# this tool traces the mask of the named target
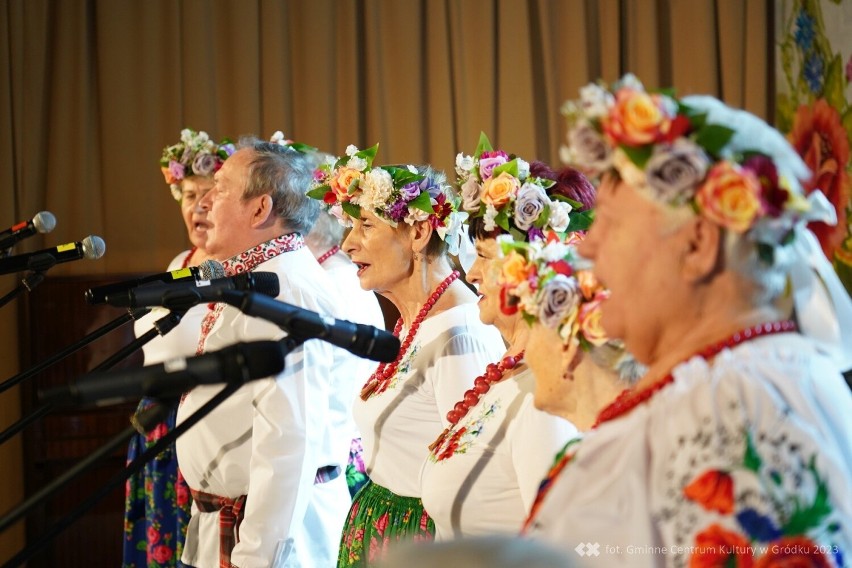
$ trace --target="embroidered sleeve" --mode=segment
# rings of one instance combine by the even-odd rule
[[[652,495],[662,505],[651,509],[664,543],[670,547],[666,562],[675,566],[779,566],[783,565],[832,566],[844,553],[841,516],[834,510],[839,498],[829,487],[824,455],[810,428],[794,416],[779,400],[759,400],[721,389],[714,394],[715,409],[704,397],[705,404],[691,407],[692,419],[681,423],[665,451],[655,459]],[[672,420],[684,421],[683,414]]]
[[[512,460],[518,481],[521,494],[527,513],[531,509],[541,482],[553,463],[553,455],[557,453],[563,454],[567,448],[566,443],[578,436],[578,430],[568,421],[536,409],[532,403],[532,394],[525,402],[525,406],[518,415],[513,426],[511,444]]]

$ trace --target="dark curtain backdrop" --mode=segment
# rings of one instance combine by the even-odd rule
[[[501,148],[555,164],[564,130],[558,107],[584,84],[600,76],[611,81],[632,70],[650,87],[675,85],[680,93],[711,93],[764,117],[768,114],[771,10],[768,0],[2,0],[0,7],[0,227],[7,227],[44,209],[53,212],[59,221],[53,234],[23,242],[19,253],[99,234],[108,244],[103,259],[62,264],[52,274],[107,274],[160,271],[187,242],[178,211],[157,167],[161,148],[176,141],[183,126],[207,130],[213,137],[268,136],[278,128],[291,137],[339,155],[350,142],[362,148],[380,142],[379,163],[428,162],[451,173],[456,151],[473,152],[481,129]],[[0,445],[0,512],[21,500],[20,444]],[[17,306],[8,305],[0,326],[0,370],[7,377],[18,371]],[[0,430],[18,417],[18,392],[0,394]],[[20,547],[21,531],[0,535],[0,555]],[[0,292],[15,286],[14,276],[4,276]]]

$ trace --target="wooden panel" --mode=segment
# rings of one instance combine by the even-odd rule
[[[83,292],[90,287],[131,277],[127,274],[111,277],[49,277],[24,300],[20,327],[22,369],[27,369],[80,340],[93,331],[123,315],[125,310],[103,306],[90,306],[84,302]],[[52,412],[24,430],[26,491],[29,496],[55,479],[127,427],[134,404],[97,408],[72,408]],[[30,563],[29,567],[90,567],[96,554],[100,566],[120,566],[123,529],[124,493],[123,487],[111,493],[88,513],[43,547]],[[133,340],[132,323],[127,323],[22,383],[22,404],[24,417],[40,406],[37,397],[38,389],[64,385],[89,371]],[[40,506],[27,517],[27,544],[35,543],[46,529],[85,499],[124,467],[126,448],[121,448]],[[141,366],[141,352],[137,352],[112,368]]]

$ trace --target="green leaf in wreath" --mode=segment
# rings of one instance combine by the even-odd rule
[[[500,173],[506,172],[515,177],[519,177],[519,173],[517,159],[512,160],[493,168],[492,177],[497,177]]]
[[[551,207],[546,204],[541,213],[538,217],[534,222],[534,226],[539,229],[543,229],[546,225],[550,217],[550,213]]]
[[[565,202],[571,205],[573,209],[581,209],[585,206],[580,202],[563,195],[559,194],[553,194],[548,197],[554,201],[558,201]]]
[[[306,194],[309,198],[323,200],[326,194],[331,191],[330,185],[325,185],[319,186],[313,189],[309,190]]]
[[[632,163],[640,169],[644,169],[653,152],[653,145],[648,145],[635,147],[622,144],[620,146],[621,150],[625,153]]]
[[[525,233],[513,226],[509,230],[509,232],[515,242],[525,242],[527,237]]]
[[[304,154],[316,152],[317,148],[306,144],[297,142],[293,142],[288,145],[289,147],[298,152]]]
[[[361,211],[359,206],[350,202],[342,202],[341,206],[344,212],[353,218],[360,219],[360,213]]]
[[[434,212],[428,192],[422,192],[414,199],[408,202],[408,207],[415,208],[431,214],[435,213]]]
[[[398,188],[413,182],[420,181],[426,177],[421,174],[410,171],[407,167],[391,166],[381,166],[381,168],[388,172],[392,176],[393,185]]]
[[[473,157],[477,159],[481,156],[483,152],[488,151],[492,151],[492,146],[487,136],[484,132],[480,132],[480,135],[477,147],[475,153]]]
[[[494,220],[495,224],[502,228],[504,231],[509,232],[510,230],[507,211],[508,208],[504,207],[504,208],[500,210]]]
[[[570,213],[569,216],[570,221],[568,227],[568,231],[581,231],[588,230],[591,226],[594,220],[594,210],[587,210],[583,211],[579,211]]]
[[[713,156],[717,156],[730,140],[735,132],[733,129],[717,124],[705,124],[697,133],[695,142]]]
[[[368,167],[371,167],[378,150],[379,144],[377,143],[369,148],[359,151],[354,155],[360,157],[367,161]]]

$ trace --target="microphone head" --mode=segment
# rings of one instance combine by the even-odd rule
[[[401,346],[400,340],[392,334],[380,329],[364,324],[357,324],[361,331],[358,335],[359,339],[356,340],[357,354],[361,355],[371,360],[383,362],[392,362],[398,357]]]
[[[221,263],[213,259],[209,259],[199,264],[198,268],[200,277],[204,280],[211,280],[219,278],[224,278],[226,275],[223,267]]]
[[[42,211],[35,215],[32,221],[34,226],[39,233],[49,233],[55,228],[56,222],[55,216],[50,211]]]
[[[238,350],[242,356],[246,371],[246,375],[250,378],[262,378],[278,374],[284,369],[286,351],[284,346],[281,342],[275,341],[256,341],[253,342],[237,344],[233,347]]]
[[[105,243],[101,237],[93,235],[90,235],[81,241],[85,258],[90,259],[99,259],[105,254]]]
[[[274,298],[278,296],[280,292],[280,282],[277,274],[272,272],[252,272],[254,284],[253,290],[258,293]]]

